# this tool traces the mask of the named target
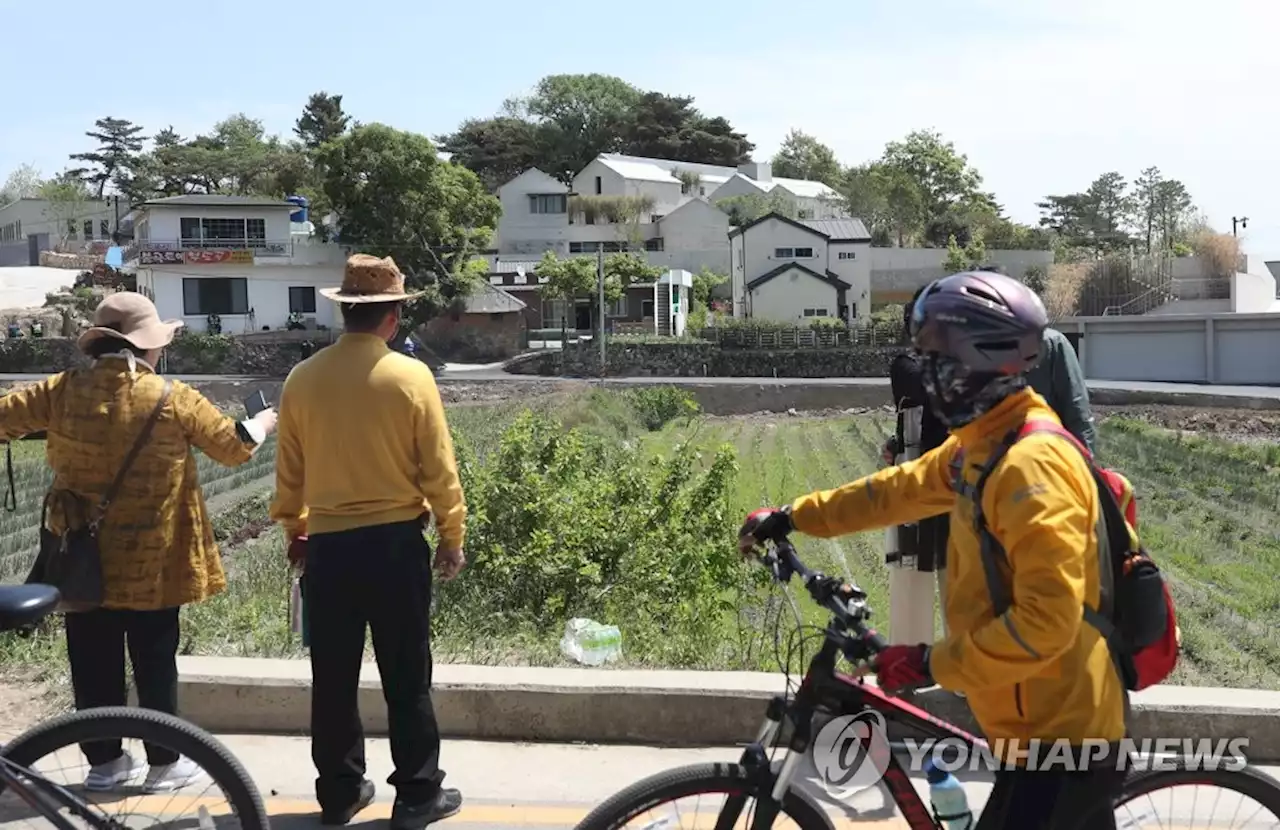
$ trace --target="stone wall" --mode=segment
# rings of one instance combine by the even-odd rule
[[[439,355],[453,362],[466,363],[485,363],[505,360],[519,354],[524,347],[524,320],[519,312],[495,314],[463,314],[456,320],[448,316],[432,318],[421,330],[422,342]]]
[[[725,348],[705,343],[609,343],[606,355],[606,377],[654,376],[659,377],[887,377],[889,362],[901,351],[901,347],[851,347],[820,349],[768,350]],[[545,352],[522,359],[508,366],[506,371],[517,374],[581,377],[600,376],[599,348],[587,342],[567,345],[563,352]]]
[[[254,343],[227,336],[187,335],[176,338],[166,351],[166,372],[173,375],[198,374],[246,375],[283,378],[302,357],[301,344],[292,342]],[[0,340],[0,373],[52,374],[88,364],[88,360],[79,352],[73,339],[56,337]],[[328,343],[322,341],[315,344],[318,350]]]

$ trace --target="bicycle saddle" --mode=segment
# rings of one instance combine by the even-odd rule
[[[0,586],[0,630],[10,630],[33,624],[54,611],[60,599],[60,593],[54,586],[42,584],[14,585]]]

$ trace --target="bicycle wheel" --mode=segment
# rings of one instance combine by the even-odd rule
[[[1251,767],[1234,770],[1220,768],[1202,770],[1182,768],[1168,770],[1150,770],[1133,773],[1126,781],[1122,793],[1114,807],[1117,827],[1127,829],[1203,826],[1207,827],[1240,828],[1280,827],[1280,782],[1264,772]]]
[[[246,770],[228,749],[209,733],[177,717],[152,710],[123,707],[108,707],[68,713],[39,724],[21,735],[0,750],[0,755],[42,777],[75,790],[80,785],[78,781],[58,782],[36,764],[42,760],[58,754],[59,750],[72,749],[77,759],[83,759],[79,744],[94,741],[135,740],[175,752],[197,764],[210,781],[203,787],[206,792],[214,786],[221,790],[230,808],[228,812],[246,830],[267,830],[269,823],[260,794]],[[100,808],[146,802],[145,794],[124,792],[102,801],[96,792],[86,798]],[[176,802],[179,796],[206,809],[200,797],[174,791],[163,793],[158,802]]]
[[[674,830],[679,827],[706,827],[709,821],[697,818],[702,801],[707,799],[709,810],[701,815],[718,816],[713,826],[718,830],[750,826],[754,813],[747,803],[757,798],[756,785],[747,769],[738,764],[706,763],[668,770],[636,783],[614,795],[596,808],[578,824],[576,830],[611,830],[631,826],[643,827],[647,830]],[[822,809],[806,794],[792,787],[781,805],[781,813],[770,826],[777,827],[796,827],[802,830],[831,830],[832,826]],[[689,798],[696,798],[693,814],[674,808],[675,802]]]

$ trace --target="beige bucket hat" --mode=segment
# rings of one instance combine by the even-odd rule
[[[161,320],[155,305],[150,299],[139,293],[128,291],[120,291],[106,298],[95,310],[93,326],[82,333],[77,342],[78,349],[85,352],[90,344],[104,337],[111,337],[120,339],[139,349],[147,351],[165,347],[171,342],[177,330],[185,324],[180,320]]]
[[[381,258],[364,254],[355,254],[347,260],[342,285],[338,288],[321,289],[320,293],[327,298],[340,303],[374,303],[404,301],[422,296],[427,292],[406,293],[404,276],[392,258]]]

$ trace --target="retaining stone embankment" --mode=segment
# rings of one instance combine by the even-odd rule
[[[782,675],[753,672],[645,671],[597,669],[500,667],[437,664],[433,674],[433,699],[442,734],[446,737],[514,741],[629,743],[677,746],[711,746],[752,741],[762,721],[768,699],[786,688]],[[309,727],[310,669],[307,661],[240,658],[180,657],[179,708],[185,718],[214,732],[305,733]],[[1160,686],[1133,695],[1132,735],[1136,739],[1223,739],[1248,737],[1251,762],[1280,760],[1280,692]],[[375,664],[364,664],[358,701],[367,732],[386,735],[386,716]],[[975,724],[962,697],[933,689],[912,701],[938,717],[974,732]],[[911,736],[906,733],[891,724],[891,739]]]
[[[851,347],[847,348],[771,350],[728,348],[709,343],[610,343],[606,345],[605,374],[609,377],[768,377],[791,378],[848,377],[887,377],[890,361],[901,352],[901,347]],[[570,344],[562,351],[551,351],[520,358],[508,364],[505,370],[512,374],[557,375],[576,377],[598,377],[600,373],[600,351],[588,343]]]
[[[264,342],[225,336],[187,335],[178,337],[165,351],[166,372],[173,375],[197,374],[240,375],[266,377],[284,377],[301,358],[301,344],[294,342]],[[88,360],[76,347],[74,339],[58,337],[30,338],[0,339],[0,373],[52,374],[88,364]],[[315,345],[317,350],[327,344],[327,336]]]

